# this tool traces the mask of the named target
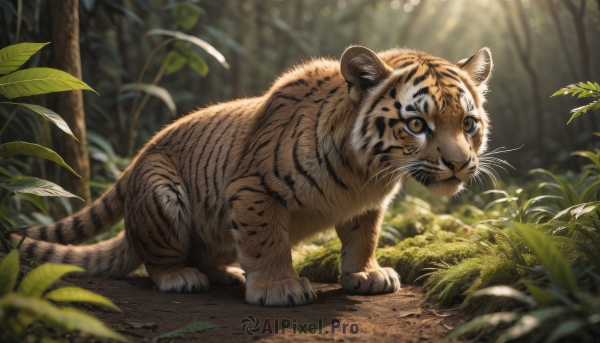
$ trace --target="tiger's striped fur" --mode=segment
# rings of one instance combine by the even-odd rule
[[[435,193],[447,195],[457,192],[466,180],[477,172],[477,159],[486,149],[489,120],[483,107],[486,84],[492,68],[491,54],[486,47],[469,59],[453,64],[428,54],[396,48],[378,54],[358,46],[347,49],[341,60],[317,59],[297,67],[282,75],[265,95],[215,105],[190,114],[169,125],[148,142],[112,188],[87,208],[54,224],[27,229],[22,249],[25,255],[39,260],[77,264],[87,269],[87,275],[122,277],[143,262],[159,290],[170,292],[199,292],[208,290],[211,283],[246,283],[246,301],[255,305],[288,306],[312,303],[316,297],[308,280],[299,277],[292,267],[291,246],[315,232],[334,226],[342,242],[341,284],[347,291],[362,294],[390,293],[400,288],[400,281],[395,270],[380,267],[375,259],[375,250],[383,211],[406,178],[412,176]],[[89,246],[71,246],[110,228],[123,216],[127,230],[112,240]],[[244,270],[227,266],[237,258]]]

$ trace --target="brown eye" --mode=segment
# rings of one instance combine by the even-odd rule
[[[463,130],[468,133],[472,133],[474,131],[475,127],[475,120],[472,118],[468,117],[463,120]]]
[[[410,119],[408,123],[408,128],[414,133],[421,133],[425,128],[425,124],[423,120],[418,118],[412,118],[414,119]]]

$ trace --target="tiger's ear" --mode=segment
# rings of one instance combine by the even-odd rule
[[[391,68],[370,49],[360,46],[351,46],[344,51],[341,60],[341,72],[348,85],[348,89],[351,99],[357,104],[367,91],[389,76],[391,72]]]
[[[470,77],[476,86],[485,85],[491,76],[491,72],[493,68],[493,63],[492,59],[491,52],[488,47],[483,47],[485,48],[480,49],[477,53],[469,58],[460,61],[455,64],[466,72]]]

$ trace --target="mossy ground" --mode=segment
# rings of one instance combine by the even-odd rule
[[[425,286],[428,300],[444,306],[462,303],[462,309],[470,313],[510,308],[514,303],[503,298],[480,297],[463,303],[468,294],[472,291],[495,285],[514,283],[526,274],[526,270],[518,266],[531,266],[536,263],[535,258],[526,251],[518,238],[476,223],[478,221],[489,219],[489,215],[472,205],[464,204],[455,209],[452,215],[439,215],[432,212],[430,206],[422,200],[407,196],[404,202],[397,203],[385,214],[376,257],[381,266],[394,268],[400,275],[403,283],[419,283]],[[294,266],[300,275],[318,282],[338,282],[340,268],[341,242],[330,232],[311,240],[297,252]],[[330,238],[328,242],[318,247],[313,243],[327,241],[323,238]]]

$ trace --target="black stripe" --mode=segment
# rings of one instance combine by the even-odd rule
[[[94,225],[95,229],[94,233],[98,233],[103,229],[103,225],[101,221],[96,212],[96,206],[91,206],[90,209],[90,214],[92,222]]]
[[[410,71],[406,78],[404,82],[405,84],[409,82],[416,73],[418,69],[418,67],[416,67]]]
[[[424,87],[422,88],[414,94],[413,93],[413,98],[416,98],[422,95],[425,95],[429,93],[429,87]]]
[[[54,233],[56,237],[56,242],[61,244],[65,244],[66,242],[64,238],[63,231],[64,224],[62,221],[58,221],[60,222],[57,222],[54,228]]]
[[[324,192],[323,191],[316,181],[302,166],[298,157],[297,149],[298,147],[299,140],[296,140],[296,141],[293,148],[293,158],[295,169],[295,170],[303,176],[309,181],[310,185],[314,187],[318,190],[320,194],[324,196]]]
[[[379,132],[379,138],[382,138],[385,131],[386,126],[386,122],[384,117],[379,116],[379,117],[376,118],[375,123],[377,128]]]
[[[41,257],[40,260],[44,262],[49,261],[50,257],[51,258],[54,253],[55,248],[54,248],[53,244],[52,246],[51,244]]]
[[[66,264],[71,264],[72,253],[73,252],[69,249],[64,255],[61,261],[61,263]]]
[[[414,86],[418,85],[419,83],[423,81],[429,76],[430,72],[428,69],[424,74],[416,78],[415,79],[413,83]]]
[[[43,226],[38,229],[39,233],[40,240],[45,241],[47,241],[47,226]]]
[[[85,239],[85,235],[81,221],[79,217],[80,216],[75,216],[74,215],[72,224],[72,228],[71,228],[75,235],[75,240],[76,242],[80,242],[84,240]]]
[[[31,241],[27,242],[27,247],[24,252],[24,257],[31,258],[35,257],[33,256],[34,252],[36,249],[38,242],[34,240],[29,240]]]
[[[345,189],[348,189],[347,185],[341,180],[333,168],[327,154],[324,155],[324,156],[326,164],[326,168],[329,174],[333,179],[335,183]]]
[[[106,217],[109,218],[109,222],[111,222],[113,219],[114,221],[113,214],[113,213],[109,203],[107,197],[102,197],[101,200],[105,214]]]

